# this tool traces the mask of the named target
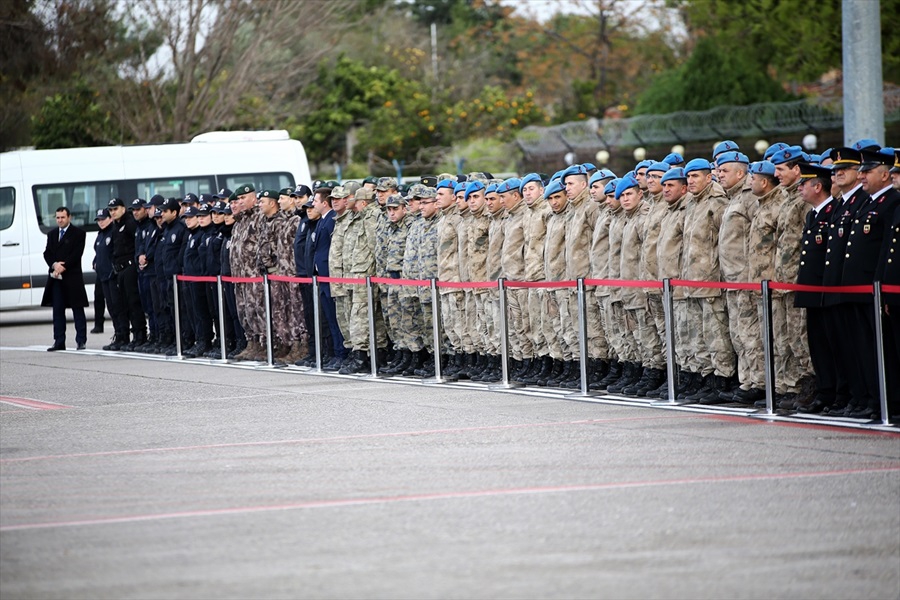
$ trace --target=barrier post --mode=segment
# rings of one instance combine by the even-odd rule
[[[377,371],[377,354],[375,328],[375,310],[373,285],[370,276],[366,276],[365,282],[367,294],[369,341],[369,349],[371,373],[369,377],[374,378],[378,378]]]
[[[499,278],[498,283],[499,306],[500,318],[500,341],[502,378],[500,383],[489,386],[489,389],[507,389],[515,387],[521,387],[521,383],[509,381],[509,350],[508,327],[507,302],[506,293],[505,278]]]
[[[887,399],[887,385],[885,367],[885,362],[883,340],[882,300],[881,281],[874,281],[873,286],[875,318],[875,323],[876,361],[878,371],[880,420],[882,425],[889,425],[889,419]]]
[[[319,287],[318,276],[312,275],[313,297],[314,329],[316,372],[321,373],[322,369],[321,338],[320,313],[319,294]]]
[[[587,339],[588,335],[587,328],[587,315],[586,294],[584,278],[579,278],[576,280],[578,311],[578,337],[580,356],[579,364],[580,370],[580,392],[568,394],[570,396],[586,396],[590,395],[588,389],[588,360]]]
[[[265,313],[266,335],[267,339],[266,344],[266,358],[268,366],[273,367],[273,351],[272,328],[271,299],[271,295],[270,284],[268,274],[263,274],[263,281],[264,303]]]
[[[429,383],[444,383],[450,381],[450,379],[442,376],[441,353],[441,322],[440,299],[436,278],[430,278],[430,287],[432,303],[432,322],[433,350],[435,374],[433,379],[429,379]]]
[[[221,362],[227,362],[227,358],[225,328],[225,319],[224,296],[222,276],[218,274],[216,278],[218,306],[218,314],[220,338],[220,342]]]
[[[175,331],[176,358],[182,359],[181,329],[180,316],[180,296],[178,288],[178,277],[176,273],[173,277],[173,291]]]
[[[775,383],[774,350],[773,344],[774,340],[772,316],[772,297],[769,285],[769,280],[763,280],[761,284],[762,298],[761,296],[763,322],[762,326],[763,338],[764,359],[766,395],[766,410],[765,414],[768,416],[774,415],[774,395]]]
[[[676,368],[675,341],[674,306],[674,302],[673,291],[670,278],[663,279],[663,299],[664,319],[666,330],[666,360],[668,399],[655,401],[653,404],[664,405],[673,405],[678,404],[676,397],[676,387],[677,383]]]

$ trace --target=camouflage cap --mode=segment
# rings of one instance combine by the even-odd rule
[[[483,183],[481,184],[487,185],[490,178],[485,173],[481,172],[472,172],[467,175],[467,182],[477,181]]]
[[[383,177],[378,180],[378,182],[376,186],[376,190],[381,191],[386,191],[390,189],[398,189],[398,184],[396,179],[391,177]]]
[[[342,186],[338,186],[333,188],[331,192],[329,197],[339,199],[350,197],[350,193]]]
[[[392,207],[406,206],[407,202],[405,198],[398,194],[390,195],[385,204],[386,207]]]
[[[436,188],[432,187],[423,186],[423,187],[417,197],[424,199],[430,199],[436,197]]]
[[[427,187],[421,183],[415,183],[409,187],[408,193],[408,197],[413,198],[421,198],[421,192]]]
[[[457,176],[449,173],[442,173],[437,176],[437,180],[438,182],[446,180],[453,180],[454,182],[457,180]]]
[[[374,192],[367,188],[360,188],[355,191],[354,200],[359,200],[370,201],[374,199]]]
[[[356,191],[362,187],[362,184],[356,181],[347,181],[341,184],[348,192],[352,197],[356,192]]]

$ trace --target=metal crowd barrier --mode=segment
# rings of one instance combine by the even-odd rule
[[[662,290],[666,334],[665,342],[668,400],[654,401],[654,405],[677,405],[675,390],[677,373],[675,349],[673,288],[678,287],[715,288],[726,290],[746,290],[760,293],[766,393],[766,408],[757,413],[765,418],[775,416],[774,395],[775,384],[774,343],[772,316],[772,291],[823,292],[872,295],[875,314],[875,334],[881,425],[889,425],[886,368],[883,343],[882,293],[900,294],[900,286],[880,284],[853,286],[817,286],[781,283],[767,280],[758,283],[728,283],[667,279],[660,281],[604,280],[581,278],[574,281],[539,282],[514,282],[503,279],[487,282],[443,282],[436,279],[420,280],[393,279],[368,276],[364,278],[302,277],[267,275],[260,277],[206,277],[173,275],[177,359],[182,359],[178,282],[202,282],[217,283],[219,331],[224,331],[225,320],[223,283],[244,284],[263,283],[263,298],[266,314],[266,366],[273,367],[271,283],[312,284],[316,373],[322,373],[322,334],[320,322],[322,311],[319,299],[320,286],[324,283],[366,286],[369,320],[370,370],[369,378],[378,378],[374,311],[375,307],[375,285],[413,286],[430,289],[435,373],[426,383],[445,383],[450,381],[443,376],[441,363],[442,331],[439,288],[467,289],[484,288],[497,289],[500,309],[499,333],[502,377],[500,383],[487,386],[496,389],[522,386],[510,380],[509,365],[509,338],[507,290],[511,288],[577,288],[578,338],[580,354],[580,390],[574,395],[593,396],[588,387],[588,351],[587,288],[600,286],[613,287],[636,287]],[[225,354],[225,340],[223,335],[219,345],[223,356],[218,362],[229,362]]]

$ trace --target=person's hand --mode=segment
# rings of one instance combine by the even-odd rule
[[[147,263],[146,259],[146,255],[141,254],[138,258],[139,264],[141,267],[145,267]]]
[[[64,261],[61,261],[54,263],[54,272],[58,275],[60,275],[65,272],[65,265]]]

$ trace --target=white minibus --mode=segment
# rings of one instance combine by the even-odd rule
[[[244,182],[252,182],[257,189],[278,189],[299,184],[311,184],[306,154],[301,142],[291,139],[286,131],[256,131],[211,132],[196,136],[190,143],[17,151],[0,154],[0,310],[39,306],[49,270],[42,257],[48,232],[55,227],[55,210],[61,206],[69,207],[74,223],[88,232],[83,261],[83,269],[90,299],[95,276],[92,268],[93,244],[97,229],[94,219],[97,210],[105,207],[112,197],[122,198],[127,204],[135,198],[148,199],[156,194],[181,199],[187,193],[214,193],[223,188],[234,189]]]

